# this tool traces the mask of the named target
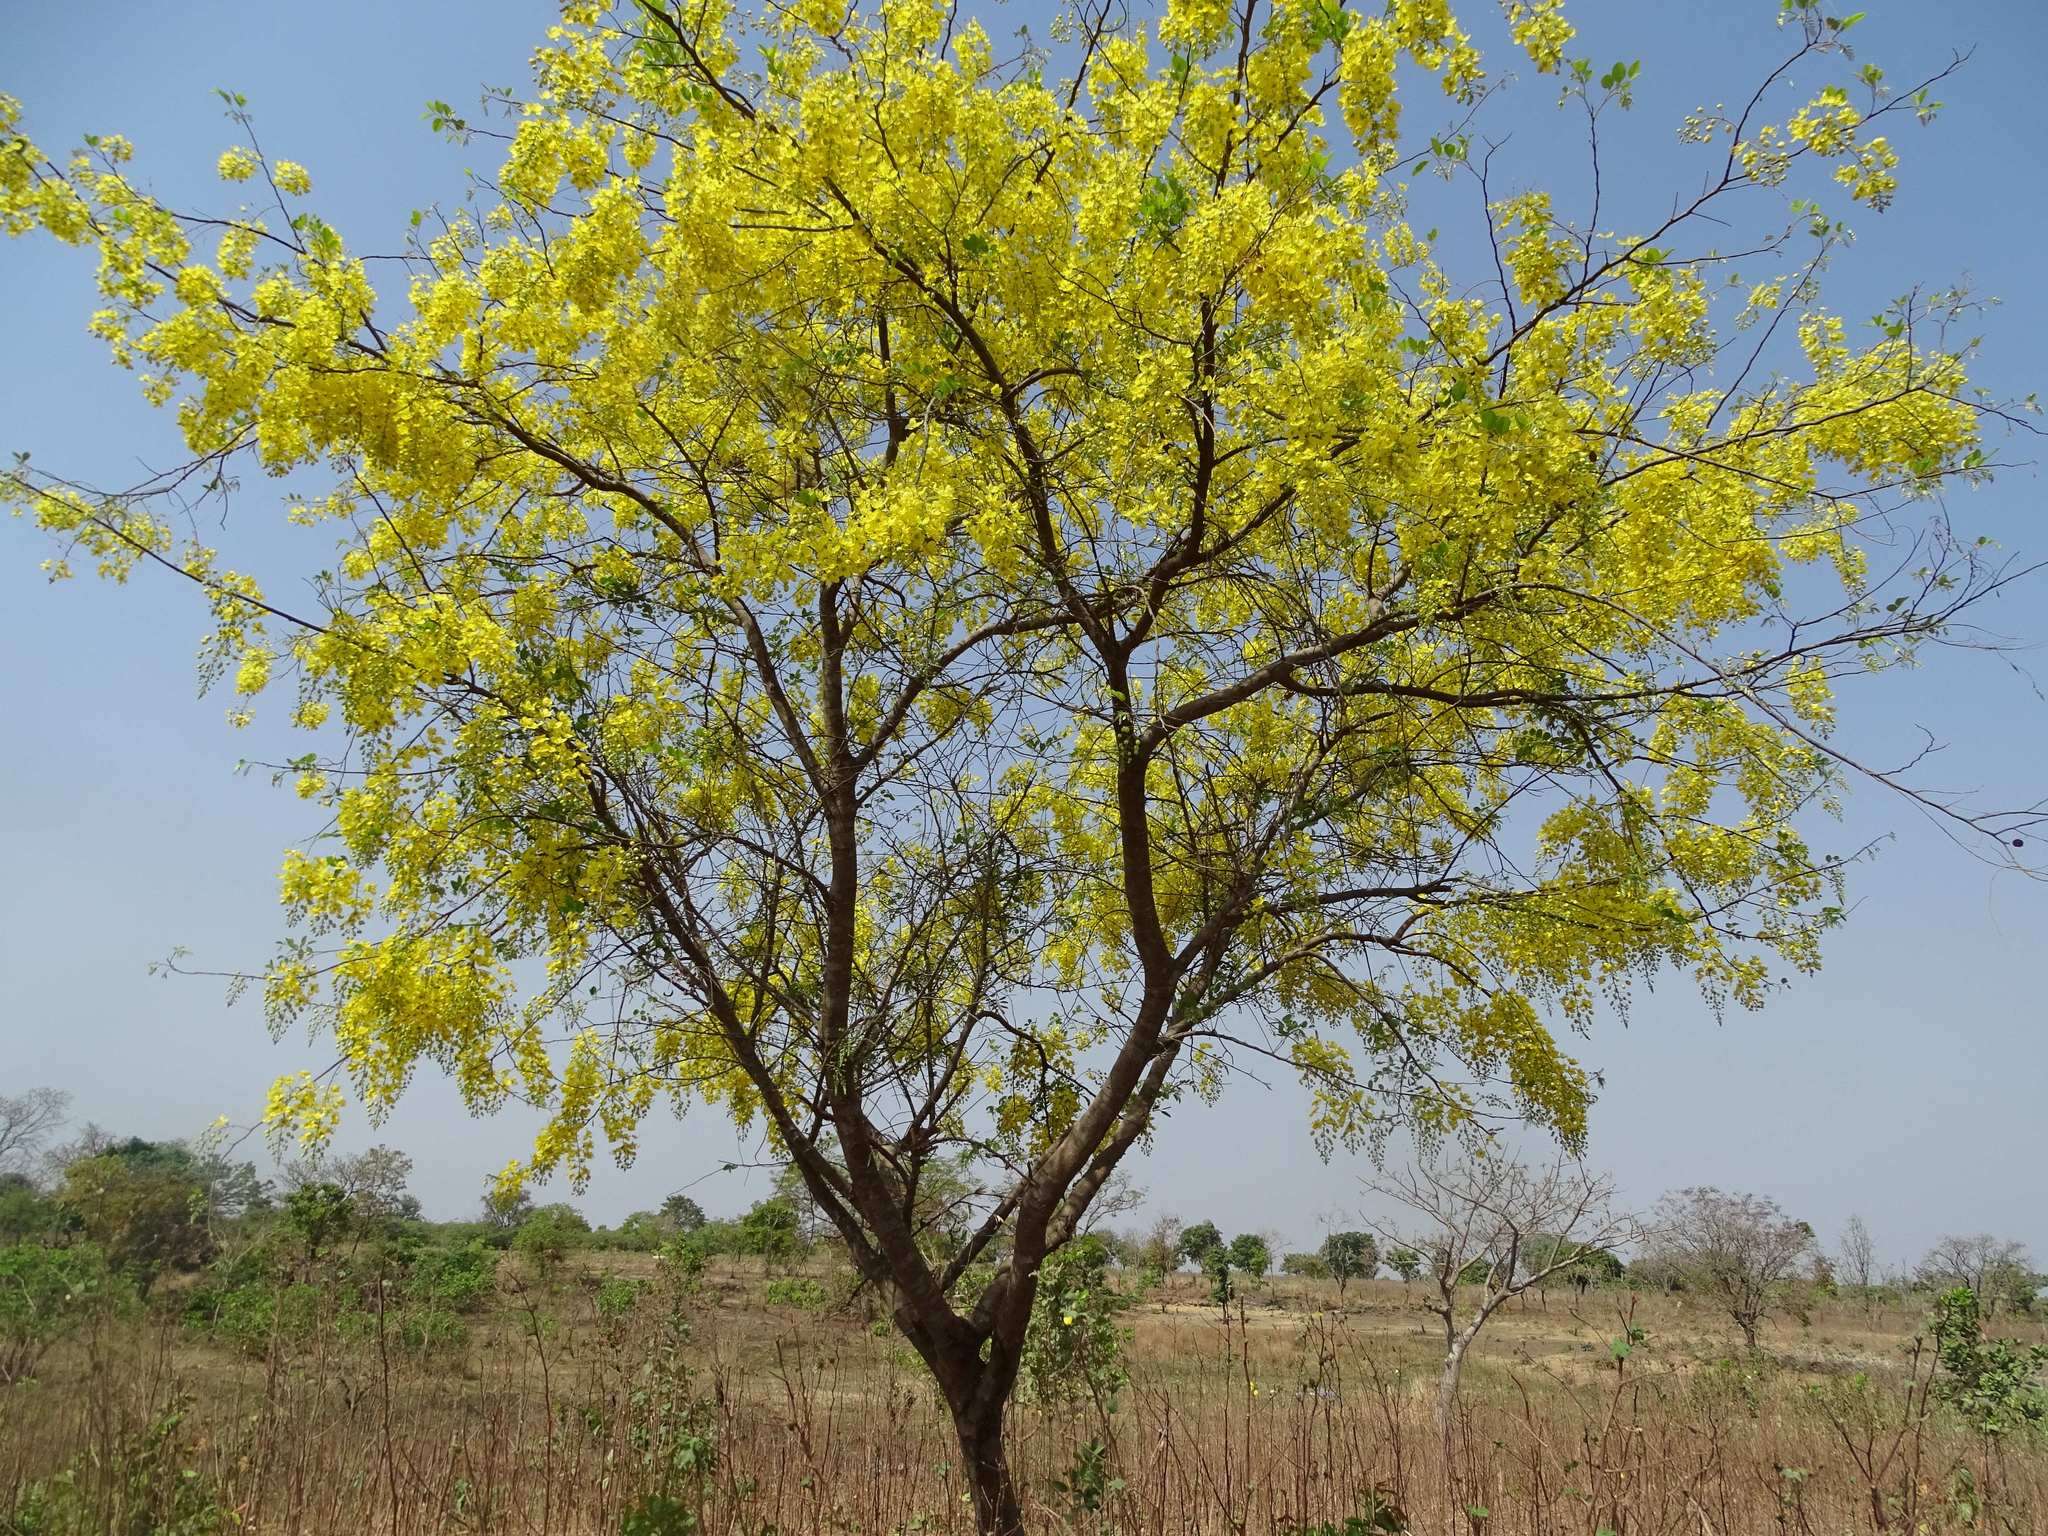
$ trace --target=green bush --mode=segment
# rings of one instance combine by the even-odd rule
[[[0,1249],[0,1384],[11,1384],[31,1378],[47,1351],[111,1301],[109,1275],[103,1252],[91,1243],[61,1248],[22,1244]]]
[[[765,1299],[769,1305],[787,1306],[807,1310],[821,1310],[827,1301],[826,1292],[819,1282],[807,1276],[787,1276],[770,1280],[765,1287]]]
[[[495,1295],[497,1254],[480,1239],[473,1239],[457,1248],[426,1248],[414,1258],[407,1277],[406,1290],[412,1300],[456,1314],[472,1314],[481,1308]]]
[[[2048,1345],[2023,1345],[2013,1340],[1986,1337],[1982,1329],[1978,1297],[1966,1286],[1943,1291],[1936,1299],[1930,1322],[1940,1368],[1936,1389],[1980,1434],[1997,1435],[2020,1429],[2048,1429],[2048,1391],[2041,1379],[2048,1366]]]
[[[187,1305],[186,1323],[211,1335],[215,1340],[251,1356],[264,1356],[277,1343],[301,1344],[314,1336],[320,1324],[324,1295],[317,1286],[302,1281],[282,1285],[263,1281],[208,1291],[203,1308]]]
[[[1106,1410],[1129,1379],[1122,1352],[1129,1333],[1117,1320],[1126,1302],[1108,1283],[1109,1250],[1098,1238],[1083,1235],[1055,1252],[1043,1262],[1023,1347],[1021,1386],[1031,1400],[1069,1406],[1092,1401]]]

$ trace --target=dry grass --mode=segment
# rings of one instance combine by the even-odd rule
[[[2048,1449],[1973,1435],[1927,1403],[1910,1347],[1918,1313],[1836,1305],[1773,1332],[1769,1359],[1736,1364],[1727,1332],[1675,1300],[1592,1295],[1579,1311],[1559,1297],[1503,1314],[1483,1337],[1448,1444],[1432,1423],[1433,1325],[1395,1283],[1354,1287],[1341,1315],[1328,1288],[1282,1280],[1229,1312],[1198,1304],[1191,1281],[1132,1310],[1131,1382],[1113,1413],[1017,1410],[1012,1437],[1032,1530],[1165,1533],[1293,1531],[1366,1518],[1376,1499],[1399,1507],[1415,1532],[1733,1534],[2048,1530]],[[39,1531],[613,1532],[649,1492],[664,1488],[709,1532],[958,1532],[972,1528],[946,1416],[903,1345],[853,1319],[766,1306],[759,1270],[721,1269],[686,1296],[668,1294],[649,1260],[606,1259],[603,1272],[648,1282],[624,1316],[600,1313],[595,1272],[546,1288],[508,1264],[506,1294],[455,1353],[415,1354],[389,1329],[235,1356],[158,1317],[109,1322],[56,1357],[39,1385],[0,1396],[0,1480],[15,1493],[44,1481]],[[1082,1446],[1099,1438],[1108,1454],[1099,1509],[1066,1489]],[[1609,1344],[1634,1327],[1643,1338],[1620,1360]]]

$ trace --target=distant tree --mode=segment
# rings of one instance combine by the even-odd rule
[[[0,1246],[29,1242],[48,1242],[64,1228],[67,1216],[59,1203],[46,1195],[29,1175],[21,1173],[0,1174]]]
[[[1787,1218],[1772,1199],[1701,1186],[1668,1193],[1659,1204],[1647,1247],[1654,1266],[1679,1279],[1687,1291],[1712,1299],[1738,1327],[1750,1352],[1757,1350],[1759,1326],[1772,1310],[1794,1299],[1814,1250],[1814,1238],[1807,1224]]]
[[[1387,1255],[1385,1262],[1405,1286],[1413,1282],[1422,1272],[1424,1266],[1421,1254],[1407,1246],[1394,1246]]]
[[[512,1249],[530,1260],[544,1279],[552,1281],[562,1262],[570,1252],[587,1246],[591,1235],[589,1222],[573,1205],[557,1202],[536,1208],[521,1224],[513,1238]]]
[[[484,1194],[481,1204],[481,1218],[486,1226],[501,1234],[516,1232],[532,1214],[534,1206],[530,1193],[523,1188],[506,1189],[494,1186]]]
[[[1879,1268],[1874,1243],[1870,1232],[1860,1215],[1852,1214],[1845,1224],[1840,1242],[1840,1266],[1842,1274],[1869,1307],[1873,1297]]]
[[[1200,1261],[1202,1269],[1210,1284],[1211,1299],[1220,1307],[1226,1307],[1234,1296],[1234,1290],[1230,1247],[1221,1242],[1204,1250]]]
[[[2022,1301],[2030,1302],[2035,1288],[2031,1257],[2025,1243],[1982,1233],[1971,1235],[1946,1235],[1923,1258],[1916,1272],[1916,1282],[1924,1288],[1940,1291],[1965,1286],[1977,1295],[1986,1316],[1994,1316],[2000,1303],[2016,1308]]]
[[[38,1087],[19,1095],[0,1095],[0,1174],[31,1178],[48,1143],[65,1121],[71,1096],[54,1088]]]
[[[1583,1288],[1595,1283],[1608,1284],[1620,1280],[1626,1271],[1623,1262],[1607,1249],[1576,1242],[1562,1235],[1545,1233],[1533,1236],[1527,1247],[1531,1254],[1548,1258],[1553,1256],[1562,1260],[1561,1264],[1544,1266],[1551,1271],[1539,1287],[1545,1294],[1553,1283],[1573,1283]]]
[[[1370,1279],[1380,1265],[1377,1244],[1371,1234],[1359,1231],[1341,1231],[1328,1234],[1322,1246],[1321,1255],[1329,1273],[1337,1282],[1341,1301],[1350,1282],[1355,1279]]]
[[[1271,1246],[1262,1234],[1246,1233],[1233,1238],[1229,1248],[1231,1267],[1250,1275],[1254,1281],[1261,1281],[1272,1265]]]
[[[1133,1247],[1134,1259],[1139,1268],[1163,1276],[1176,1268],[1181,1261],[1180,1246],[1183,1226],[1178,1218],[1170,1215],[1160,1215],[1135,1241]]]
[[[1175,1251],[1176,1258],[1206,1271],[1209,1267],[1209,1255],[1224,1247],[1224,1240],[1214,1222],[1205,1220],[1183,1228],[1179,1234]]]
[[[742,1216],[738,1225],[739,1252],[763,1258],[769,1266],[794,1259],[803,1247],[799,1214],[791,1201],[778,1195],[760,1201]]]
[[[606,1240],[613,1246],[633,1252],[652,1252],[660,1248],[666,1240],[682,1234],[657,1211],[643,1210],[630,1213],[611,1232],[598,1234],[601,1247]]]
[[[350,1203],[352,1224],[365,1231],[380,1231],[420,1217],[420,1203],[407,1187],[414,1159],[394,1148],[377,1144],[357,1154],[338,1155],[292,1162],[285,1170],[286,1191],[309,1184],[328,1183],[340,1189]]]
[[[1496,1265],[1496,1260],[1489,1256],[1482,1256],[1469,1261],[1460,1268],[1456,1275],[1456,1283],[1465,1286],[1486,1285],[1492,1276]]]
[[[1331,1273],[1328,1265],[1321,1253],[1292,1251],[1284,1254],[1281,1263],[1282,1274],[1301,1278],[1321,1280],[1330,1278]]]
[[[703,1227],[707,1218],[700,1204],[687,1194],[679,1192],[666,1196],[659,1209],[659,1216],[670,1232],[687,1236]]]
[[[1568,1266],[1581,1246],[1609,1247],[1633,1238],[1634,1219],[1613,1209],[1613,1182],[1562,1156],[1547,1166],[1531,1168],[1499,1155],[1459,1158],[1441,1155],[1366,1180],[1367,1188],[1401,1208],[1415,1232],[1403,1246],[1425,1250],[1435,1294],[1426,1304],[1441,1320],[1445,1351],[1436,1403],[1440,1430],[1448,1436],[1464,1363],[1483,1326],[1504,1303]],[[1476,1302],[1460,1292],[1474,1285],[1481,1289]]]
[[[345,1235],[353,1225],[354,1205],[345,1189],[333,1180],[299,1181],[287,1190],[282,1209],[282,1225],[300,1242],[306,1263],[314,1263],[325,1248]]]
[[[207,1222],[207,1191],[189,1151],[173,1143],[147,1143],[137,1139],[70,1164],[58,1197],[88,1239],[98,1244],[111,1266],[129,1275],[144,1294],[164,1270],[196,1269],[212,1255],[214,1244]]]

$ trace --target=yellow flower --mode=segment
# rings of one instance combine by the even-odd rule
[[[233,182],[247,181],[258,170],[259,162],[248,148],[237,146],[226,151],[221,155],[217,164],[217,171],[222,180]]]
[[[289,160],[280,160],[274,168],[273,179],[281,192],[292,195],[303,195],[311,191],[310,175],[303,165]]]

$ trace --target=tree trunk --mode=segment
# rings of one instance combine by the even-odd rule
[[[983,1536],[1022,1536],[1023,1526],[1021,1512],[1004,1445],[1002,1404],[997,1403],[993,1411],[977,1416],[971,1411],[955,1413],[955,1428],[963,1459],[963,1470],[971,1496],[978,1532]]]
[[[1436,1415],[1439,1428],[1447,1438],[1454,1419],[1464,1360],[1477,1329],[1476,1325],[1455,1336],[1451,1341],[1441,1370]]]

